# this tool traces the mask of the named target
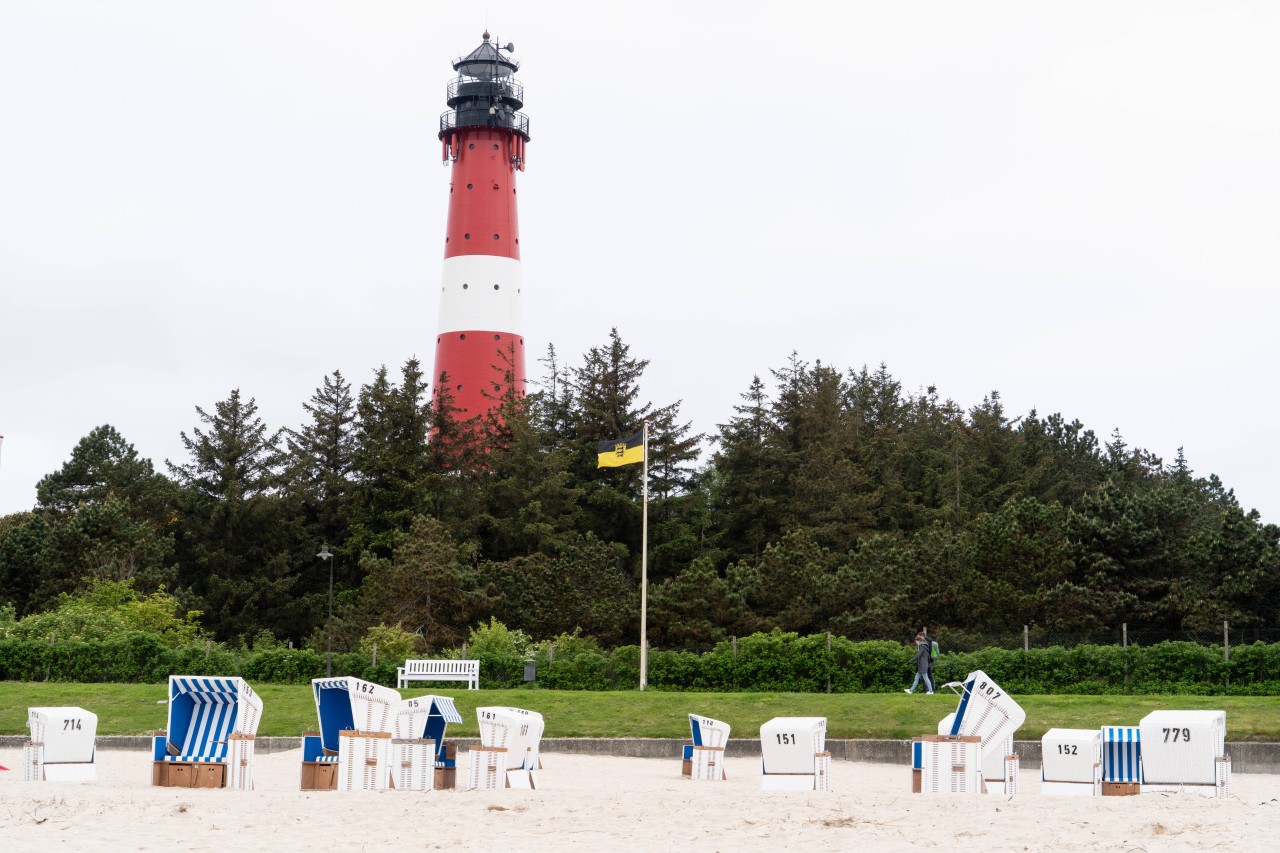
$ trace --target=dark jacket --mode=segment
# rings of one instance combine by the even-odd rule
[[[921,674],[927,674],[930,666],[930,655],[931,649],[929,643],[923,641],[918,644],[915,656],[910,660],[916,667],[917,672]]]

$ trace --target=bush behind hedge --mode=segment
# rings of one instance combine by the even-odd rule
[[[934,666],[937,685],[963,680],[969,672],[981,669],[1010,692],[1033,694],[1088,694],[1133,693],[1280,695],[1280,644],[1255,643],[1232,648],[1230,661],[1223,660],[1221,648],[1185,642],[1166,642],[1155,645],[1050,647],[1029,650],[989,648],[967,653],[943,653]],[[654,689],[678,691],[895,692],[910,683],[913,648],[893,641],[854,642],[825,634],[806,636],[775,630],[721,643],[709,652],[650,650],[648,685]],[[326,657],[311,650],[274,648],[255,652],[235,651],[211,642],[171,649],[152,633],[132,632],[100,641],[49,642],[8,638],[0,641],[0,680],[159,683],[171,674],[238,675],[253,683],[302,684],[326,674]],[[541,644],[531,652],[540,688],[574,690],[626,690],[638,687],[640,650],[634,645],[604,651],[590,638],[566,635],[562,641]],[[331,671],[394,687],[399,660],[380,659],[376,664],[360,653],[333,654]],[[480,652],[482,685],[491,688],[523,686],[526,659],[514,653]]]

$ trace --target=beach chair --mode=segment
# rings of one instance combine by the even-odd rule
[[[398,789],[417,790],[431,790],[436,787],[454,787],[455,750],[445,740],[447,723],[463,723],[451,697],[427,695],[402,700],[396,711],[394,719],[394,736],[391,747],[392,786]],[[441,784],[435,785],[438,776]]]
[[[1230,797],[1230,758],[1225,753],[1226,712],[1211,710],[1158,710],[1150,713],[1139,722],[1139,728],[1142,747],[1142,793],[1187,792],[1213,797]]]
[[[721,781],[727,778],[724,769],[724,754],[731,730],[729,724],[700,715],[689,714],[692,743],[685,749],[690,765],[690,778],[699,781]]]
[[[311,683],[316,704],[319,729],[317,733],[304,733],[301,784],[303,790],[386,790],[390,782],[390,754],[396,714],[401,704],[400,694],[394,689],[352,677],[313,679]]]
[[[825,750],[825,740],[827,721],[826,717],[775,717],[760,726],[762,764],[761,789],[779,791],[831,791],[830,765],[831,761],[830,753]]]
[[[477,708],[477,717],[480,734],[480,746],[471,750],[472,754],[469,788],[503,787],[510,788],[537,788],[537,771],[541,766],[539,751],[541,737],[544,730],[544,721],[540,713],[518,708],[493,706]],[[490,779],[490,774],[498,772],[488,768],[500,768],[501,776]]]
[[[96,781],[95,755],[97,715],[78,707],[30,707],[28,711],[28,725],[31,735],[29,744],[24,745],[24,778],[28,781]]]
[[[1051,728],[1042,738],[1042,772],[1041,793],[1046,795],[1069,796],[1100,796],[1102,777],[1102,743],[1100,729],[1085,729]]]
[[[153,738],[153,785],[170,787],[231,788],[250,790],[253,786],[254,743],[262,709],[262,699],[241,677],[171,676],[169,680],[167,731]]]
[[[1101,796],[1121,796],[1136,795],[1140,793],[1142,777],[1142,746],[1140,728],[1131,726],[1104,726],[1100,729],[1102,752],[1102,773]]]
[[[987,674],[979,670],[970,673],[963,682],[954,682],[946,685],[959,693],[960,700],[951,723],[950,736],[977,736],[982,742],[981,770],[985,789],[988,793],[1011,795],[1016,793],[1019,760],[1013,751],[1014,735],[1026,718],[1025,711]]]

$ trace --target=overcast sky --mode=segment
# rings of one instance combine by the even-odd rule
[[[641,391],[658,406],[677,400],[696,431],[714,433],[756,375],[784,366],[790,353],[844,369],[884,363],[909,392],[931,385],[969,409],[997,389],[1011,415],[1058,412],[1171,460],[1181,445],[1197,475],[1216,474],[1267,521],[1280,523],[1280,397],[1277,386],[1280,255],[1280,12],[1272,2],[650,2],[642,3],[231,2],[0,0],[0,494],[0,515],[33,507],[36,481],[65,463],[77,441],[98,425],[111,424],[162,472],[165,458],[187,462],[178,436],[238,387],[272,428],[304,423],[302,404],[335,368],[359,388],[378,366],[433,361],[449,177],[436,136],[452,59],[475,48],[485,27],[516,46],[532,133],[527,171],[519,176],[525,329],[532,378],[549,342],[574,365],[616,325],[635,356],[651,360]]]

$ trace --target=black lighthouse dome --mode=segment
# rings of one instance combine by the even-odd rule
[[[458,76],[448,84],[447,103],[450,109],[441,115],[439,136],[443,137],[455,129],[466,127],[493,127],[509,129],[528,140],[528,117],[519,111],[523,106],[523,87],[513,76],[520,64],[508,55],[515,49],[512,43],[502,46],[491,43],[489,31],[484,31],[482,44],[468,54],[455,60],[452,64]]]

